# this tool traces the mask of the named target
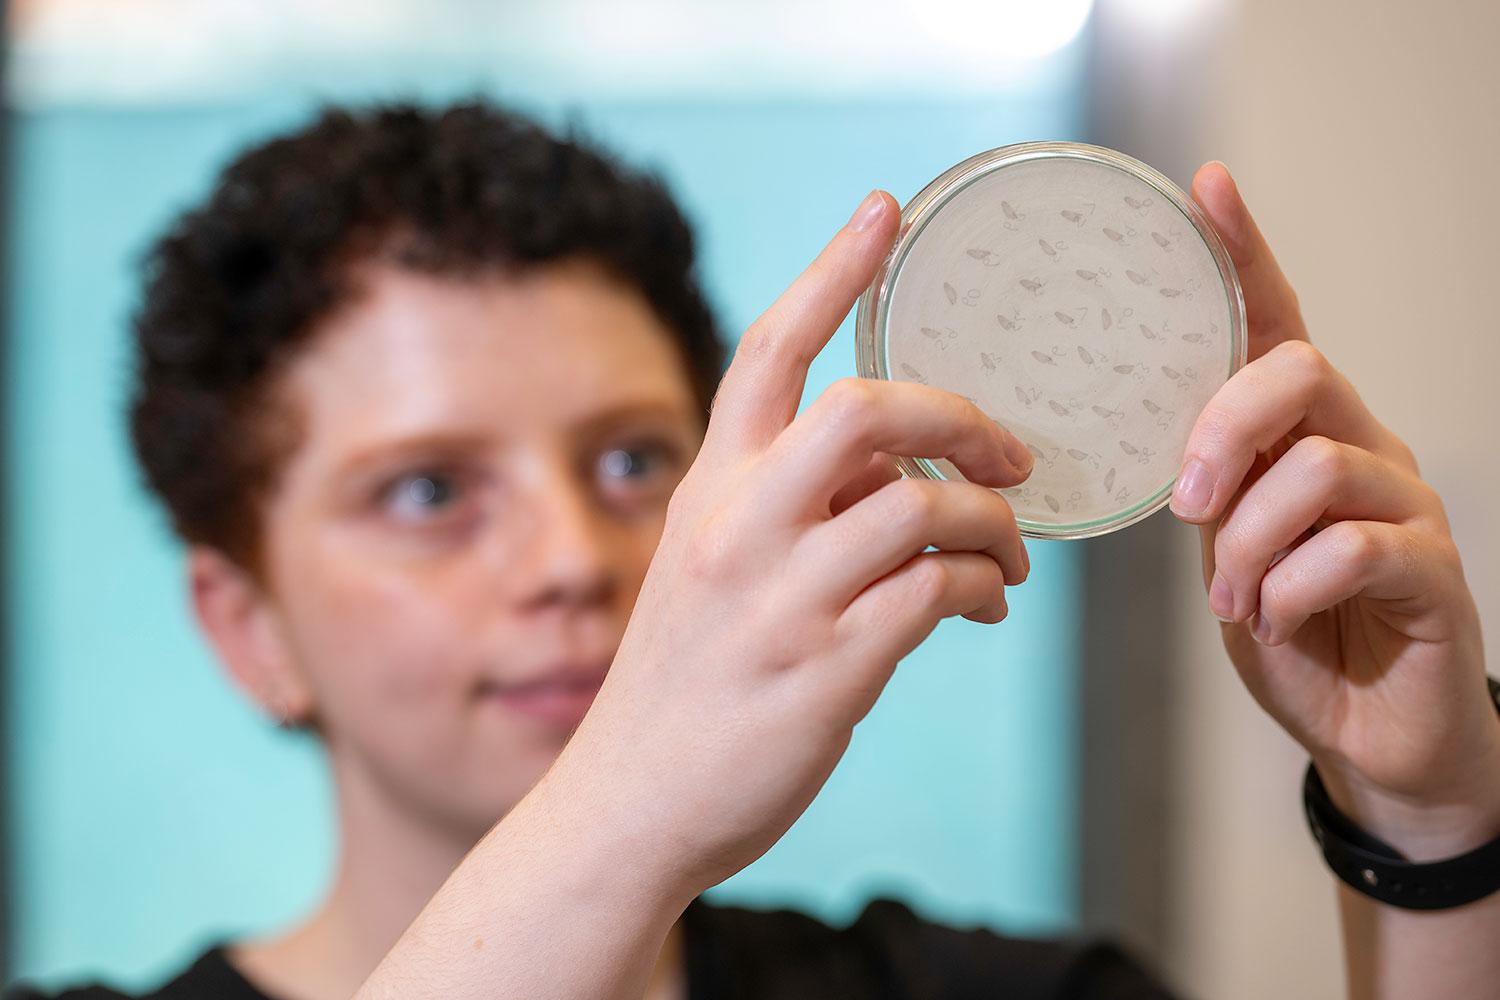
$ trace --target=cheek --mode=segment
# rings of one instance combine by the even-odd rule
[[[323,714],[331,728],[364,729],[384,727],[399,717],[409,725],[430,714],[435,721],[445,721],[470,693],[478,667],[463,640],[474,633],[474,623],[466,619],[466,591],[456,580],[424,579],[373,572],[321,573],[311,568],[288,586],[285,605],[296,615],[292,623],[297,654],[308,675]],[[335,557],[320,561],[324,567],[353,566]]]

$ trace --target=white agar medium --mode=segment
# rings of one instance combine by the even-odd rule
[[[1122,153],[1081,143],[1039,142],[1004,147],[969,158],[933,181],[904,208],[902,228],[890,255],[858,306],[857,331],[859,371],[862,376],[921,382],[961,394],[1026,443],[1036,460],[1027,482],[1000,491],[1012,505],[1023,536],[1078,539],[1112,531],[1141,519],[1167,504],[1193,423],[1210,397],[1245,362],[1244,305],[1233,263],[1201,210],[1162,174]],[[962,474],[942,456],[899,459],[907,476],[957,480]]]

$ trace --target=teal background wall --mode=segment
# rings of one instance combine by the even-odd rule
[[[167,974],[213,935],[258,931],[293,919],[320,897],[330,866],[333,834],[328,781],[316,744],[278,733],[242,703],[191,629],[179,553],[136,484],[122,424],[127,335],[139,251],[170,216],[206,190],[215,169],[241,144],[302,119],[310,101],[271,98],[228,106],[48,109],[19,116],[14,133],[5,433],[11,464],[5,546],[9,579],[9,662],[12,975],[54,982],[99,975],[136,987]],[[997,628],[948,621],[903,665],[820,798],[763,860],[712,892],[717,898],[801,906],[834,921],[850,917],[871,894],[894,893],[935,918],[1042,933],[1070,928],[1076,918],[1074,801],[1077,553],[1065,545],[1031,543],[1035,570]],[[1083,138],[1080,74],[1065,71],[1043,86],[996,100],[649,102],[532,108],[550,121],[577,120],[635,162],[653,163],[667,175],[701,232],[708,283],[727,333],[740,331],[805,265],[873,185],[906,199],[949,165],[979,150],[1024,138]],[[814,366],[805,401],[854,368],[850,318]]]

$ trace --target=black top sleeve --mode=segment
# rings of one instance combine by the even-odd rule
[[[190,965],[154,990],[142,994],[126,993],[101,982],[79,983],[55,993],[44,992],[29,984],[17,983],[0,994],[0,1000],[274,1000],[256,989],[226,958],[227,940],[216,940],[207,945]]]
[[[908,996],[965,1000],[995,997],[1000,990],[1015,1000],[1172,1000],[1170,993],[1118,944],[1102,940],[1056,938],[1032,939],[1002,936],[986,928],[960,928],[923,920],[901,902],[882,898],[868,905],[853,926],[858,932],[868,936],[887,961]]]
[[[132,1000],[126,995],[106,987],[97,985],[72,988],[56,994],[47,994],[23,985],[18,985],[9,988],[0,994],[0,1000]]]
[[[835,927],[791,908],[764,910],[694,900],[683,914],[684,946],[689,1000],[995,1000],[1174,1000],[1173,994],[1122,948],[1105,940],[1010,937],[982,927],[965,928],[928,921],[896,899],[871,900],[849,926]],[[227,961],[222,941],[204,951],[193,965],[156,991],[136,997],[94,982],[51,995],[19,984],[0,994],[0,1000],[275,1000],[258,991]]]
[[[814,996],[837,1000],[987,1000],[1003,995],[1008,1000],[1174,1000],[1173,994],[1121,946],[1104,940],[1073,938],[1028,939],[1003,935],[982,927],[964,928],[928,921],[897,900],[882,897],[870,902],[849,926],[837,929],[798,911],[750,909],[693,903],[684,914],[690,1000],[791,1000]]]

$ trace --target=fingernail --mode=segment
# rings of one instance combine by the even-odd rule
[[[867,230],[880,216],[883,212],[885,207],[883,199],[878,189],[870,192],[857,208],[847,224],[847,228],[852,231],[859,232]]]
[[[1034,456],[1021,440],[1006,432],[1004,444],[1004,451],[1007,458],[1016,469],[1025,474],[1029,474],[1034,463]]]
[[[1210,609],[1219,620],[1227,623],[1233,621],[1233,595],[1227,583],[1220,573],[1216,571],[1211,584],[1209,595],[1209,603]]]
[[[1251,629],[1253,635],[1257,641],[1263,644],[1269,643],[1272,638],[1272,630],[1270,624],[1258,611],[1253,617]]]
[[[1214,160],[1224,171],[1229,180],[1233,198],[1228,208],[1230,215],[1226,218],[1214,218],[1215,227],[1237,253],[1243,253],[1246,246],[1246,226],[1244,200],[1234,175],[1222,161]]]
[[[1207,507],[1211,499],[1213,487],[1213,477],[1206,464],[1196,458],[1191,458],[1185,464],[1180,472],[1174,494],[1175,506],[1179,513],[1191,516],[1202,513]]]

